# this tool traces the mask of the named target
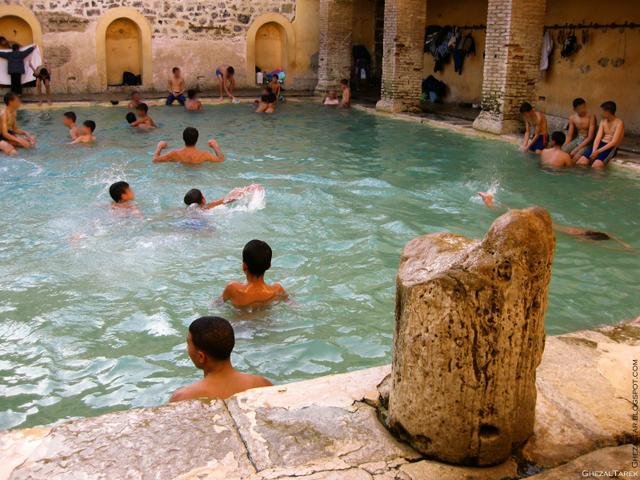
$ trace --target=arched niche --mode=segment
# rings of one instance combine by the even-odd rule
[[[295,49],[295,33],[292,25],[286,17],[276,13],[267,13],[256,18],[247,31],[247,72],[248,78],[255,78],[255,72],[256,66],[267,72],[277,68],[282,68],[289,74],[292,68]]]
[[[18,43],[23,46],[36,43],[42,52],[42,30],[39,22],[31,10],[19,5],[2,5],[0,8],[0,36],[4,36],[11,43]]]
[[[122,83],[122,72],[127,71],[142,75],[142,87],[150,87],[152,83],[152,74],[151,29],[147,20],[137,10],[127,7],[109,9],[100,19],[96,28],[97,66],[100,85],[101,89],[105,89],[110,85],[118,85]]]

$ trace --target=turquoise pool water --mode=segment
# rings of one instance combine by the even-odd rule
[[[131,132],[125,123],[123,108],[75,109],[81,119],[93,118],[98,124],[97,146],[68,146],[60,110],[21,113],[22,124],[39,135],[39,147],[16,158],[0,157],[0,428],[45,424],[72,416],[87,416],[132,406],[147,406],[165,403],[174,389],[199,377],[185,353],[184,336],[189,321],[203,314],[220,314],[233,321],[238,339],[234,362],[241,368],[284,382],[382,364],[390,360],[396,268],[402,246],[418,234],[446,230],[480,238],[497,215],[479,202],[474,193],[493,187],[499,200],[517,208],[537,204],[549,209],[557,223],[606,230],[635,247],[635,252],[623,252],[606,243],[585,243],[559,234],[546,322],[548,334],[557,334],[639,315],[640,177],[615,167],[604,172],[547,170],[509,144],[465,137],[441,130],[352,111],[329,110],[319,106],[288,104],[274,116],[255,116],[247,105],[210,106],[203,115],[159,107],[151,112],[163,128],[151,133]],[[244,314],[214,303],[227,281],[241,278],[240,252],[245,242],[253,238],[266,239],[274,249],[274,262],[267,279],[284,283],[294,301],[260,313]],[[214,135],[228,157],[224,164],[193,167],[151,164],[151,153],[160,138],[178,147],[183,126],[196,125],[202,132],[201,144]],[[266,186],[266,208],[257,211],[221,210],[195,222],[186,216],[181,199],[188,189],[199,186],[210,199],[252,182]],[[109,183],[124,178],[133,185],[144,219],[116,217],[107,207]]]

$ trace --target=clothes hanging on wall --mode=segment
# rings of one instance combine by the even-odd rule
[[[443,26],[429,26],[426,31],[425,52],[430,52],[434,59],[434,72],[443,71],[445,66],[453,55],[454,62],[454,68],[457,73],[461,74],[464,60],[469,54],[475,54],[475,41],[470,33],[463,37],[462,33],[457,27]]]
[[[549,59],[553,49],[554,43],[553,45],[553,40],[549,31],[545,31],[543,38],[542,44],[542,48],[540,64],[540,71],[547,71],[549,67]]]
[[[458,38],[455,50],[453,51],[454,67],[455,72],[461,75],[462,73],[462,68],[465,58],[470,55],[475,54],[476,51],[475,42],[471,33],[468,33],[463,39],[461,33]]]

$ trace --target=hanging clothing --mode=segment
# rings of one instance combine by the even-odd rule
[[[548,70],[549,66],[549,61],[550,55],[553,49],[553,40],[548,30],[546,30],[543,36],[541,56],[540,65],[540,70],[544,71]]]
[[[461,75],[462,73],[462,68],[465,58],[470,55],[476,53],[475,41],[470,33],[468,33],[463,40],[460,34],[454,52],[453,50],[454,68],[455,72]]]

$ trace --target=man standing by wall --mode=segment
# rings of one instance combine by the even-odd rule
[[[34,46],[30,47],[20,52],[20,46],[17,44],[13,44],[11,52],[0,52],[0,57],[6,59],[8,63],[7,69],[11,79],[11,91],[18,95],[22,95],[22,76],[25,72],[24,59],[30,55],[36,47]]]

